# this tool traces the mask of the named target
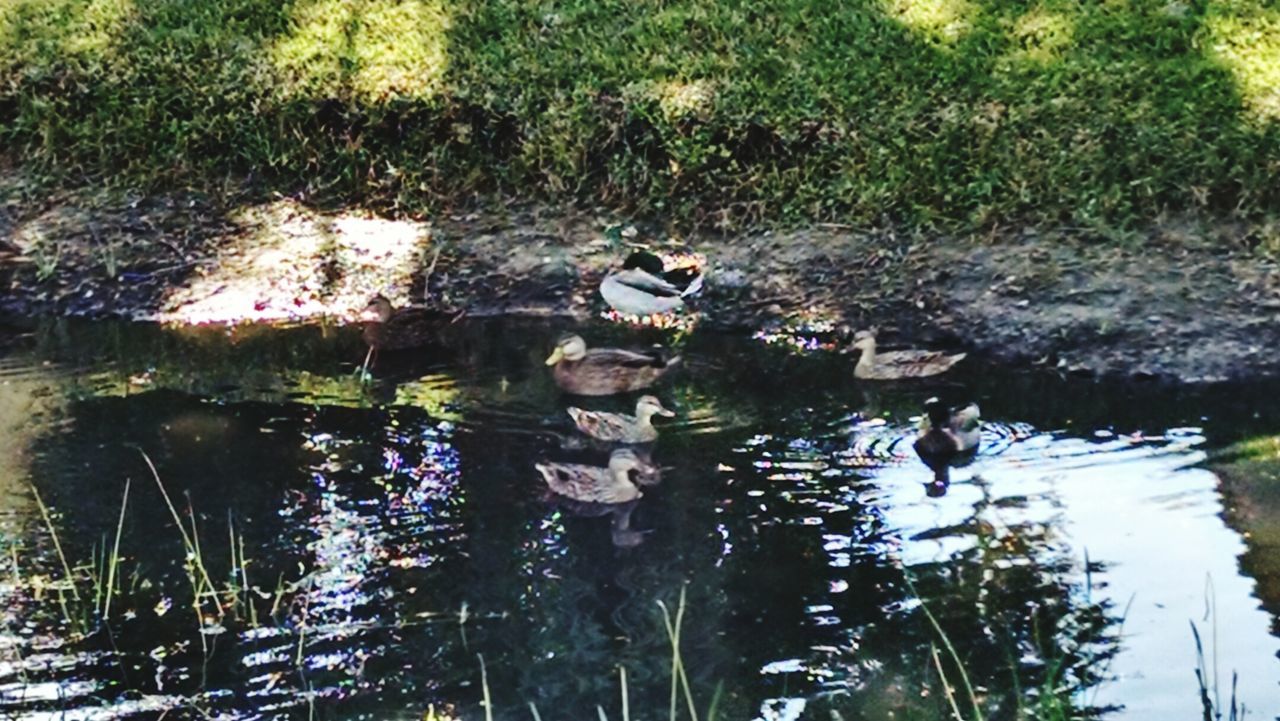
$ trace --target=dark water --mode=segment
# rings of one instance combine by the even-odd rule
[[[495,717],[581,719],[622,718],[619,668],[625,668],[631,719],[670,719],[672,650],[658,602],[674,613],[684,593],[681,653],[699,718],[742,719],[944,719],[952,713],[930,649],[934,648],[967,716],[972,703],[944,641],[951,643],[988,718],[1015,718],[1064,702],[1064,714],[1150,720],[1201,717],[1192,620],[1203,636],[1208,677],[1225,707],[1235,671],[1240,699],[1261,719],[1280,713],[1280,644],[1253,580],[1239,569],[1249,541],[1223,521],[1223,501],[1205,455],[1229,443],[1280,432],[1272,387],[1181,392],[995,371],[973,362],[940,382],[879,385],[853,380],[849,358],[826,353],[795,355],[745,339],[699,333],[682,342],[687,367],[657,391],[680,416],[667,423],[651,455],[666,471],[635,509],[631,524],[647,533],[637,548],[614,547],[608,519],[549,498],[533,463],[546,459],[605,463],[607,450],[582,446],[542,362],[561,326],[479,323],[455,328],[441,349],[380,357],[367,387],[351,375],[364,350],[352,330],[163,331],[144,327],[54,325],[0,335],[1,564],[0,710],[12,718],[424,718],[483,718],[482,662]],[[910,453],[914,419],[925,397],[939,393],[980,401],[985,421],[982,451],[940,498],[925,493],[930,474]],[[621,330],[592,326],[583,332],[596,343],[627,338]],[[577,400],[588,407],[629,410],[633,399]],[[154,462],[172,511],[141,454]],[[34,493],[49,507],[56,543]]]

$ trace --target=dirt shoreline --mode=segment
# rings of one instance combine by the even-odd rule
[[[51,315],[199,323],[348,316],[374,292],[388,292],[396,301],[427,302],[476,315],[511,314],[589,318],[603,307],[594,286],[631,244],[695,250],[707,257],[707,290],[696,302],[701,326],[745,332],[803,316],[857,328],[877,325],[887,343],[961,348],[1001,364],[1045,366],[1076,374],[1193,383],[1255,380],[1280,375],[1280,266],[1248,244],[1249,228],[1162,223],[1130,242],[1099,241],[1080,230],[999,232],[979,239],[869,232],[830,224],[806,229],[729,235],[705,233],[680,236],[668,228],[628,223],[606,212],[566,214],[531,207],[423,220],[390,220],[365,213],[321,211],[287,198],[263,203],[216,202],[194,195],[114,199],[78,194],[33,199],[18,186],[0,184],[0,312],[19,317]]]

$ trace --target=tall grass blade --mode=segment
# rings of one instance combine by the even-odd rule
[[[114,592],[116,571],[119,561],[119,552],[123,526],[131,484],[131,479],[126,478],[126,482],[112,551],[110,559],[110,566],[107,573],[106,590],[106,596],[103,606],[102,617],[104,621],[108,619],[111,602]]]
[[[663,602],[658,602],[663,614],[664,622],[672,648],[672,685],[670,709],[670,718],[674,721],[676,717],[677,689],[678,685],[682,686],[689,714],[691,721],[697,721],[698,718],[690,687],[682,660],[680,645],[680,636],[686,603],[686,594],[687,586],[682,586],[674,621],[672,619],[669,610]]]
[[[483,703],[485,711],[485,717],[486,721],[493,721],[492,703],[489,685],[487,679],[487,669],[482,654],[477,654],[481,668],[482,682]]]
[[[920,601],[922,610],[933,628],[940,638],[951,659],[956,666],[973,710],[975,721],[983,721],[984,717],[976,694],[963,664],[956,650],[949,637],[942,628],[940,624],[918,592],[910,575],[904,573],[904,577],[912,593]]]
[[[184,525],[170,497],[161,480],[154,464],[146,452],[140,448],[137,448],[151,472],[156,483],[182,537],[185,549],[193,559],[193,563],[202,575],[203,582],[211,589],[216,588],[198,552],[196,544],[188,534]],[[193,581],[193,588],[197,594],[193,602],[199,606],[200,586]],[[225,615],[225,611],[215,594],[214,601],[220,616]],[[203,618],[199,621],[203,626]]]
[[[937,670],[943,687],[944,693],[956,721],[964,721],[962,714],[955,699],[954,691],[946,676],[936,645],[931,643],[930,646],[931,656]]]
[[[621,693],[622,721],[630,721],[629,702],[629,697],[626,668],[623,666],[619,666],[620,683]]]
[[[80,598],[75,580],[47,508],[42,499],[37,488],[32,483],[31,488],[40,511],[51,536],[68,582],[74,599],[79,602]]]

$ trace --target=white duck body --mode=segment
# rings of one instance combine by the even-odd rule
[[[647,251],[636,251],[625,260],[622,269],[607,274],[600,286],[601,295],[610,306],[621,313],[639,316],[667,313],[683,307],[684,299],[700,292],[703,286],[703,277],[696,267],[684,267],[667,270],[661,258]]]
[[[634,268],[611,273],[605,277],[600,286],[600,294],[610,306],[622,313],[640,316],[671,312],[684,306],[683,295],[678,288],[665,280],[638,268]]]

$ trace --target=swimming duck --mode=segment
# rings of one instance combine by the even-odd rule
[[[635,416],[625,414],[596,411],[588,411],[574,407],[568,408],[568,413],[579,430],[591,437],[604,441],[638,444],[652,442],[658,437],[657,429],[651,424],[653,416],[673,417],[675,413],[663,407],[657,396],[645,395],[637,400]]]
[[[581,395],[607,395],[643,389],[651,385],[680,361],[679,355],[668,359],[656,352],[644,353],[618,349],[588,349],[584,340],[578,335],[569,335],[562,338],[545,364],[552,367],[554,380],[566,392]]]
[[[981,438],[980,409],[974,402],[953,412],[935,396],[925,402],[926,415],[921,421],[919,434],[914,444],[914,448],[918,456],[935,473],[935,483],[946,483],[950,464],[957,459],[976,450]]]
[[[660,470],[646,464],[631,448],[620,448],[613,451],[607,467],[565,463],[539,462],[534,465],[550,489],[555,493],[575,501],[610,505],[626,503],[639,499],[642,495],[641,486],[652,486],[660,480]]]
[[[684,299],[699,292],[703,286],[703,277],[697,267],[680,267],[667,270],[662,260],[655,254],[645,251],[637,251],[628,256],[621,269],[608,273],[600,284],[600,294],[611,307],[622,313],[640,316],[646,316],[674,311],[684,305]]]
[[[855,334],[852,349],[860,351],[861,355],[854,371],[855,377],[863,379],[888,380],[933,376],[944,372],[966,357],[965,353],[949,355],[940,351],[905,350],[877,354],[875,335],[868,331],[860,331]]]

